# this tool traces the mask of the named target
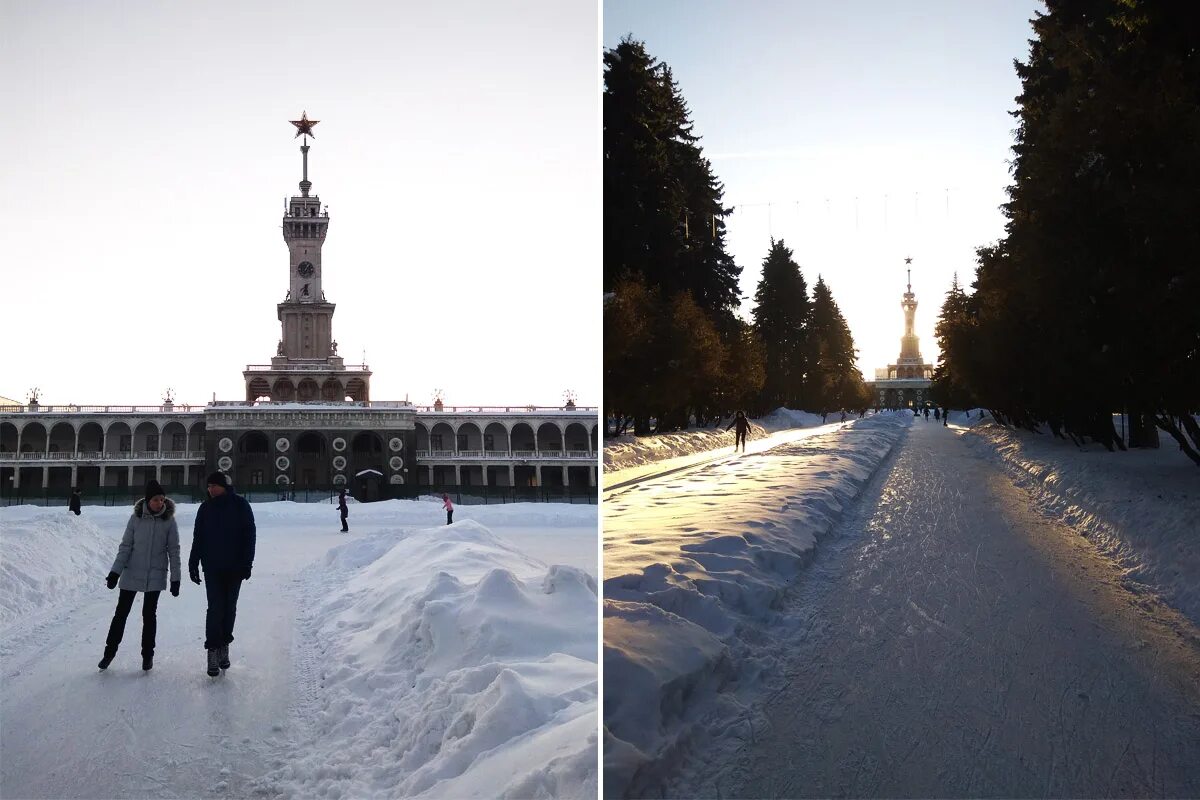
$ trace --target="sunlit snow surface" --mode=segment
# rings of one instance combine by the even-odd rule
[[[134,606],[117,659],[105,673],[95,669],[117,596],[103,585],[130,509],[86,507],[78,519],[62,508],[0,508],[0,645],[3,716],[0,796],[9,797],[507,797],[595,797],[597,787],[596,506],[549,504],[458,507],[454,526],[445,526],[439,502],[351,504],[350,534],[341,535],[335,506],[280,503],[255,504],[259,533],[254,575],[242,588],[230,670],[215,680],[204,675],[204,591],[185,580],[180,598],[161,597],[155,669],[143,674],[138,656],[141,599]],[[179,519],[186,559],[196,505],[180,505]]]
[[[632,462],[615,476],[606,472],[604,561],[605,795],[665,792],[695,797],[707,772],[697,759],[716,762],[763,736],[763,689],[791,681],[782,671],[798,655],[778,651],[807,640],[804,630],[813,620],[780,618],[781,599],[792,583],[813,577],[803,567],[850,507],[909,426],[920,425],[923,444],[959,437],[982,459],[1002,467],[1041,513],[1086,536],[1125,567],[1125,585],[1153,604],[1161,596],[1196,622],[1200,564],[1194,531],[1200,508],[1196,469],[1165,436],[1160,450],[1111,454],[1094,444],[1082,448],[1050,436],[1004,429],[974,413],[965,425],[963,412],[953,414],[948,430],[904,412],[803,431],[783,431],[751,442],[746,455],[733,455],[730,441],[717,449]],[[986,520],[950,518],[941,522],[977,531],[991,530]],[[934,630],[938,623],[902,597],[896,601]],[[952,479],[951,486],[969,499],[985,488]],[[914,498],[896,496],[886,502],[909,508]],[[781,741],[777,748],[814,746]],[[891,666],[880,665],[879,674],[891,675]],[[936,497],[916,504],[937,506]]]

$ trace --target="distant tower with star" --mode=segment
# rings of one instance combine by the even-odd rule
[[[911,275],[912,257],[905,258],[908,278],[907,286],[901,302],[905,324],[898,361],[882,369],[876,369],[875,381],[867,383],[874,393],[877,405],[888,408],[920,406],[927,402],[935,365],[924,362],[920,352],[918,338],[915,332],[915,314],[918,303],[912,290]]]
[[[300,194],[291,197],[286,206],[282,224],[283,237],[289,252],[287,293],[277,309],[282,335],[270,365],[250,365],[244,372],[247,402],[266,396],[278,401],[341,401],[347,398],[359,401],[369,401],[370,372],[364,364],[357,368],[347,368],[338,354],[331,325],[336,305],[327,301],[322,285],[323,270],[322,249],[328,231],[329,213],[322,208],[319,196],[311,193],[312,184],[308,176],[309,137],[316,137],[312,130],[319,120],[308,120],[305,111],[300,120],[290,121],[296,128],[295,137],[304,136],[300,149],[302,156],[302,178],[299,184]]]

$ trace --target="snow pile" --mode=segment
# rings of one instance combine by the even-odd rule
[[[1200,546],[1196,534],[1200,510],[1200,486],[1195,465],[1180,453],[1174,442],[1164,435],[1159,450],[1138,449],[1111,453],[1097,443],[1081,447],[1049,435],[1008,429],[989,421],[972,427],[972,438],[1005,463],[1014,481],[1032,493],[1040,511],[1062,519],[1095,542],[1102,551],[1118,560],[1126,570],[1127,587],[1142,593],[1149,586],[1167,602],[1200,626],[1200,561]]]
[[[776,446],[770,450],[710,464],[688,476],[697,502],[686,505],[655,501],[653,483],[605,498],[604,656],[605,692],[605,795],[615,797],[647,791],[671,767],[692,736],[721,725],[741,712],[736,697],[737,683],[753,684],[762,671],[772,669],[777,656],[761,642],[741,638],[759,627],[743,623],[768,621],[784,592],[810,558],[818,540],[834,526],[911,423],[911,414],[882,414],[849,424],[841,429]]]
[[[269,775],[260,790],[307,797],[595,797],[597,789],[596,762],[597,739],[596,584],[590,575],[574,566],[547,566],[502,540],[481,524],[470,520],[436,528],[383,531],[337,548],[305,576],[303,594],[316,599],[302,623],[297,643],[303,683],[320,686],[311,735],[286,766]]]
[[[108,526],[102,530],[89,515],[76,516],[61,508],[52,510],[33,506],[20,506],[5,510],[0,531],[0,626],[71,601],[104,585],[104,580],[116,556],[123,528]],[[127,518],[128,512],[122,512],[122,520]]]
[[[638,437],[627,435],[606,440],[604,447],[604,467],[606,471],[614,471],[735,445],[734,431],[725,429],[732,419],[724,419],[715,427]],[[811,427],[822,424],[820,415],[780,408],[760,420],[751,420],[751,430],[748,438],[759,438],[769,433],[788,428]],[[830,421],[835,421],[835,415],[830,415]]]

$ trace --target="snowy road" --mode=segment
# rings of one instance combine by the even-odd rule
[[[1030,510],[1028,498],[996,466],[968,448],[961,431],[918,420],[866,487],[862,498],[825,541],[761,639],[779,660],[747,701],[746,723],[716,736],[704,753],[693,752],[664,788],[669,796],[778,797],[819,796],[1039,796],[1200,796],[1200,633],[1171,609],[1123,587],[1119,570],[1073,531]],[[656,501],[685,502],[659,493]]]

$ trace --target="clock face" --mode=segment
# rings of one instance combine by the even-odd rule
[[[306,278],[311,277],[314,272],[314,267],[312,263],[307,261],[303,261],[298,265],[297,270],[299,275]]]

